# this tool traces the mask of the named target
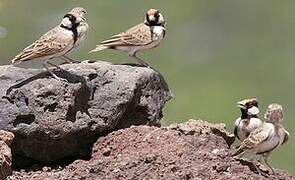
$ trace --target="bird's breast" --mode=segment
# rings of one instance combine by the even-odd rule
[[[154,36],[157,40],[158,39],[162,40],[164,37],[165,32],[165,28],[161,26],[154,26],[152,31],[153,31]]]
[[[77,40],[75,44],[75,47],[82,43],[86,38],[88,31],[89,27],[87,23],[84,23],[79,26],[77,28],[78,35]]]
[[[263,124],[261,120],[257,118],[251,118],[248,123],[247,125],[247,129],[249,129],[249,131],[252,131],[261,126],[263,125],[261,124]]]

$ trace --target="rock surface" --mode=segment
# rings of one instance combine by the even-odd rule
[[[144,126],[135,126],[113,132],[101,138],[94,144],[92,152],[92,158],[88,161],[82,160],[78,160],[63,168],[54,168],[44,167],[40,170],[25,172],[15,172],[8,178],[11,180],[51,180],[55,179],[64,180],[68,179],[75,180],[81,179],[88,180],[104,179],[109,180],[116,179],[120,180],[133,179],[135,180],[140,179],[171,180],[180,179],[205,180],[234,180],[279,179],[290,180],[295,178],[284,171],[275,169],[277,175],[272,175],[270,171],[260,165],[261,170],[265,173],[265,176],[258,175],[255,171],[253,165],[249,162],[236,160],[229,155],[233,152],[228,146],[233,142],[233,136],[224,129],[224,125],[215,125],[199,120],[191,120],[187,122],[179,125],[175,124],[167,128],[163,128]]]
[[[98,137],[118,129],[128,127],[132,125],[160,125],[160,120],[162,116],[162,109],[165,104],[171,97],[169,89],[165,81],[161,75],[155,71],[149,68],[139,67],[135,67],[127,65],[116,65],[105,62],[99,62],[93,63],[83,62],[79,64],[70,64],[60,66],[67,71],[55,70],[54,73],[61,78],[66,79],[67,82],[55,79],[47,72],[40,70],[25,69],[9,66],[1,67],[0,72],[2,75],[0,79],[0,93],[2,97],[0,100],[0,129],[5,129],[15,133],[15,140],[13,143],[13,149],[14,165],[24,167],[26,163],[29,165],[35,161],[43,163],[53,163],[71,157],[84,157],[90,154],[92,145],[96,141]]]
[[[14,137],[13,133],[1,130],[0,131],[0,178],[1,180],[12,174],[12,167],[11,169],[12,163],[12,155],[11,150],[9,146],[10,146],[12,142]]]

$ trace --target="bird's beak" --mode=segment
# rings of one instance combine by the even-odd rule
[[[244,109],[246,109],[245,105],[243,103],[239,102],[237,103],[237,107]]]
[[[77,19],[78,24],[79,23],[82,22],[86,20],[85,17],[81,16],[80,15]]]

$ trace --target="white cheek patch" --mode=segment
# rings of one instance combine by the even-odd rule
[[[161,26],[156,26],[153,28],[153,32],[159,36],[161,36],[163,34],[164,28]]]
[[[65,17],[62,21],[62,25],[63,25],[67,27],[71,27],[72,26],[72,22],[70,21],[68,17]]]
[[[152,15],[148,17],[150,21],[155,21],[155,17]]]
[[[248,109],[248,115],[255,115],[259,114],[259,109],[255,106],[254,106]]]

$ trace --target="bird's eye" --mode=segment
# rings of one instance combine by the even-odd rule
[[[258,102],[253,102],[252,105],[254,106],[258,106]]]
[[[250,103],[246,103],[245,106],[249,108],[253,107],[253,104],[249,102]]]
[[[69,20],[73,23],[77,22],[76,21],[76,17],[71,14],[67,14],[63,17],[65,18],[65,17],[69,18]]]

